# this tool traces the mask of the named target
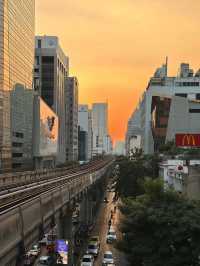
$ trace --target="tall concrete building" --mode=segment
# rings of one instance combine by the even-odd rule
[[[88,105],[79,105],[78,116],[78,120],[79,130],[80,142],[82,139],[82,141],[86,140],[86,144],[81,144],[81,142],[79,146],[81,149],[81,158],[85,158],[86,161],[91,159],[92,157],[92,125],[91,114],[91,110],[89,110]],[[82,137],[85,136],[85,138]],[[83,153],[84,155],[84,156],[82,155]],[[83,133],[84,132],[86,133]]]
[[[22,127],[17,133],[12,127],[10,92],[15,89],[17,84],[28,89],[32,89],[33,68],[34,56],[34,42],[35,8],[35,1],[31,0],[23,1],[23,5],[20,1],[14,0],[0,1],[0,2],[0,77],[0,170],[5,171],[10,169],[12,165],[12,138],[11,133],[15,132],[17,136],[23,136]]]
[[[66,120],[65,124],[66,128],[66,159],[69,161],[77,161],[78,159],[78,85],[79,87],[78,81],[76,77],[68,77],[66,80],[65,87],[66,107]]]
[[[138,135],[141,130],[140,136],[141,140],[141,147],[145,154],[151,154],[161,145],[165,143],[166,139],[166,134],[168,135],[166,131],[168,126],[168,119],[169,119],[169,125],[171,125],[173,121],[169,117],[172,110],[177,112],[177,118],[181,108],[182,102],[185,104],[189,101],[196,101],[200,100],[200,69],[194,75],[194,71],[190,68],[189,64],[183,63],[180,66],[178,74],[176,77],[169,77],[167,74],[167,64],[156,70],[155,74],[150,80],[146,89],[141,98],[137,107],[138,111],[133,114],[129,122],[130,123],[134,123],[137,119],[137,125],[139,126]],[[173,97],[174,96],[186,98],[188,101],[182,101],[181,100]],[[191,133],[191,128],[185,125],[185,130]],[[171,106],[171,98],[175,99],[172,101],[177,104],[176,109],[173,103]],[[177,120],[174,124],[177,123],[176,129],[179,123],[180,126],[180,121]],[[130,125],[128,128],[130,129]]]
[[[113,150],[113,154],[116,155],[120,155],[118,156],[122,155],[125,156],[125,142],[123,141],[117,141]]]
[[[92,122],[93,142],[93,154],[94,156],[99,154],[108,153],[108,143],[109,139],[108,128],[108,107],[107,103],[94,103],[92,106]]]
[[[69,59],[64,53],[60,45],[58,37],[54,36],[37,36],[35,39],[35,60],[34,79],[34,83],[35,89],[46,103],[53,109],[58,116],[59,120],[59,135],[58,154],[57,163],[64,163],[66,159],[66,134],[65,119],[66,121],[65,112],[65,81],[68,76],[69,72]]]

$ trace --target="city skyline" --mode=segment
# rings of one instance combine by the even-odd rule
[[[97,0],[83,2],[71,0],[67,1],[61,0],[58,2],[43,0],[45,1],[36,1],[37,13],[37,21],[36,34],[58,35],[63,48],[70,57],[72,75],[77,75],[80,82],[80,103],[104,102],[108,100],[110,108],[110,128],[111,134],[114,140],[123,139],[128,118],[135,107],[142,92],[146,87],[149,77],[153,75],[153,70],[165,60],[165,56],[169,55],[170,74],[176,75],[176,69],[179,62],[191,62],[195,69],[197,69],[199,58],[196,53],[199,46],[198,31],[198,11],[200,7],[200,2],[196,0],[193,1],[192,5],[187,1],[177,1],[166,4],[164,0],[153,1],[150,6],[147,0],[138,0],[133,2],[129,0],[124,0],[122,6],[121,1],[109,1],[105,6]]]

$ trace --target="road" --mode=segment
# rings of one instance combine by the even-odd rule
[[[108,229],[108,222],[110,218],[111,212],[111,210],[113,210],[115,205],[112,201],[112,200],[114,193],[112,192],[107,192],[107,197],[109,201],[109,203],[102,203],[99,213],[95,228],[92,235],[99,235],[101,243],[100,253],[95,261],[95,266],[101,266],[102,264],[103,256],[105,251],[112,251],[114,257],[115,265],[118,266],[128,266],[128,264],[123,253],[119,252],[120,251],[116,249],[113,244],[107,244],[106,241],[106,237]],[[112,223],[112,225],[115,229],[117,233],[117,236],[119,239],[120,235],[118,228],[120,213],[118,209],[117,209],[116,213],[113,218]]]

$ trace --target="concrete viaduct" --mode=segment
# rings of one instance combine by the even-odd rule
[[[26,201],[0,213],[0,266],[16,266],[20,255],[30,248],[32,244],[38,241],[52,226],[56,224],[58,228],[58,234],[61,239],[63,236],[63,227],[67,232],[65,234],[71,242],[72,240],[72,214],[76,202],[80,202],[80,219],[84,220],[86,223],[92,221],[94,202],[100,201],[100,197],[104,194],[100,190],[102,181],[105,190],[105,178],[109,176],[113,163],[113,162],[110,158],[101,168],[70,179],[68,183],[52,188],[45,192]],[[91,200],[92,195],[96,198]]]

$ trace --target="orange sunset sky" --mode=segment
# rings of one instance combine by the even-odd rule
[[[169,74],[176,75],[179,63],[183,61],[190,63],[195,70],[200,67],[200,55],[199,51],[200,47],[200,0],[55,0],[36,0],[36,34],[57,35],[60,39],[61,45],[66,54],[70,57],[70,75],[77,75],[80,84],[79,95],[79,103],[87,103],[108,101],[109,105],[109,124],[110,132],[114,140],[123,139],[126,129],[128,119],[135,107],[142,92],[145,88],[149,78],[154,72],[155,68],[161,65],[165,60],[165,55],[169,56]]]

